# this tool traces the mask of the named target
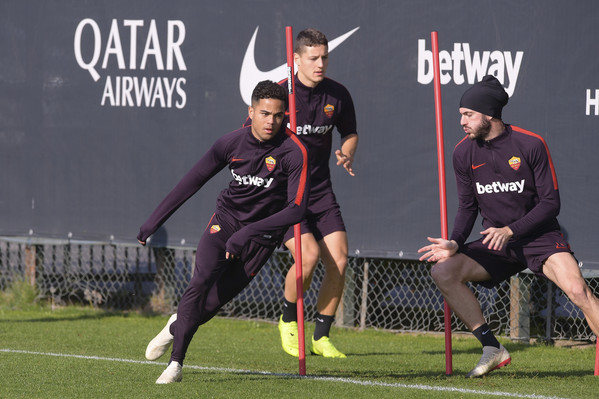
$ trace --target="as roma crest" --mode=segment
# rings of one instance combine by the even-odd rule
[[[327,104],[324,108],[324,113],[325,113],[327,117],[331,118],[333,116],[334,112],[335,109],[333,105]]]
[[[219,232],[221,229],[222,228],[218,225],[212,225],[210,228],[210,234],[214,234]]]
[[[276,161],[273,157],[269,156],[269,157],[265,159],[265,163],[267,168],[269,172],[272,172],[274,169],[276,165]]]
[[[521,164],[521,159],[518,157],[513,156],[513,157],[508,160],[508,164],[509,164],[511,168],[517,171],[520,168]]]

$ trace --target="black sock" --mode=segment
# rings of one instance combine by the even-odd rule
[[[297,307],[296,303],[292,303],[284,299],[282,317],[283,322],[287,322],[286,323],[294,321],[297,322]]]
[[[332,324],[334,320],[334,316],[328,316],[317,313],[316,316],[316,322],[314,334],[314,340],[318,340],[324,336],[329,336],[330,329]]]
[[[500,345],[493,333],[490,329],[487,323],[485,323],[479,327],[472,332],[474,335],[480,342],[484,346],[492,346],[498,348],[500,347]]]

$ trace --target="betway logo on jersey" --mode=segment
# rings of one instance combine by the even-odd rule
[[[232,177],[241,185],[251,185],[259,187],[263,186],[267,188],[270,186],[274,179],[275,178],[270,178],[266,179],[250,175],[241,176],[235,173],[233,169],[231,169]]]
[[[505,183],[497,181],[490,184],[484,185],[476,182],[477,193],[481,195],[484,194],[512,192],[522,193],[524,189],[525,179],[520,180],[522,181],[509,182]]]
[[[187,80],[183,77],[172,77],[173,73],[169,73],[169,77],[160,76],[163,71],[187,71],[181,48],[185,38],[185,24],[179,20],[169,20],[165,23],[157,23],[154,19],[147,21],[136,19],[112,20],[110,27],[105,26],[101,27],[94,19],[87,18],[80,21],[74,33],[74,53],[77,64],[89,73],[94,82],[99,82],[105,69],[117,67],[120,72],[116,75],[106,75],[103,80],[103,90],[100,97],[100,106],[125,107],[137,107],[184,108],[187,100],[184,88]],[[138,38],[145,43],[142,49],[138,47]],[[147,71],[143,77],[139,71]]]
[[[458,85],[466,83],[473,84],[479,81],[486,75],[490,74],[495,76],[504,86],[507,93],[510,97],[514,93],[524,53],[523,51],[516,51],[514,55],[509,51],[472,51],[469,43],[455,43],[452,51],[443,50],[439,51],[439,64],[441,84],[447,84],[452,81]],[[422,84],[430,84],[434,78],[432,51],[426,49],[426,43],[425,39],[418,39],[418,70],[417,81]]]
[[[298,135],[321,134],[325,134],[333,130],[333,125],[317,126],[308,125],[304,125],[302,126],[297,126],[297,130],[296,134]],[[290,128],[290,124],[288,122],[287,127]]]

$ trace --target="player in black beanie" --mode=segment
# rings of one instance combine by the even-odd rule
[[[419,249],[420,261],[436,262],[430,274],[450,307],[481,343],[483,353],[479,362],[465,377],[471,378],[483,376],[510,363],[511,357],[508,351],[497,339],[487,323],[480,304],[467,283],[490,288],[495,287],[527,268],[535,274],[553,281],[584,314],[589,325],[595,334],[599,336],[599,300],[590,289],[585,281],[569,244],[564,238],[557,219],[560,209],[560,200],[556,174],[547,145],[542,136],[502,121],[502,108],[508,103],[508,95],[495,77],[488,75],[465,92],[460,101],[460,124],[467,135],[454,148],[453,161],[459,203],[450,240],[428,237],[429,245]],[[482,218],[483,228],[478,239],[467,242],[479,214]]]

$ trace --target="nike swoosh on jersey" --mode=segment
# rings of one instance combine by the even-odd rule
[[[258,25],[250,41],[243,60],[241,68],[239,84],[241,96],[244,102],[249,106],[251,101],[251,94],[257,83],[264,80],[269,80],[277,82],[283,79],[287,76],[287,64],[285,63],[269,71],[261,71],[257,66],[255,60],[255,43],[259,27]],[[348,32],[330,41],[328,45],[328,51],[331,52],[339,45],[361,27],[357,27]],[[294,65],[294,72],[297,68]]]
[[[487,164],[485,163],[477,165],[471,165],[472,169],[473,170],[477,169]]]

